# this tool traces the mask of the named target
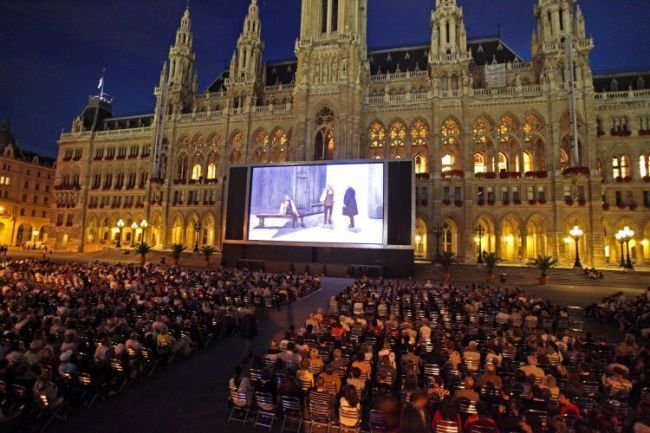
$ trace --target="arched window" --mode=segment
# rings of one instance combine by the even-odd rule
[[[397,121],[392,124],[389,131],[389,137],[390,141],[389,143],[390,147],[405,147],[405,140],[407,133],[404,123]]]
[[[451,145],[456,144],[458,138],[460,134],[460,128],[458,124],[455,120],[451,119],[447,119],[443,124],[441,130],[443,145]]]
[[[208,180],[212,180],[216,178],[216,164],[214,163],[209,163],[207,169],[207,178]]]
[[[568,154],[565,149],[561,149],[560,152],[560,165],[562,170],[569,168],[569,158]]]
[[[383,148],[385,144],[386,133],[385,129],[381,123],[375,121],[371,126],[368,132],[369,147],[374,148]]]
[[[428,146],[427,138],[429,134],[428,125],[424,121],[420,120],[416,120],[411,127],[410,133],[412,142],[411,143],[412,146]]]
[[[442,157],[441,161],[442,167],[442,172],[444,172],[449,171],[454,169],[454,157],[450,154],[446,154]]]
[[[187,173],[187,164],[188,164],[186,155],[181,155],[178,159],[177,174],[176,178],[179,180],[186,179]]]
[[[202,175],[202,170],[201,165],[197,163],[198,164],[194,164],[192,168],[192,172],[191,179],[194,180],[198,180]]]
[[[315,141],[314,158],[316,160],[330,160],[334,159],[335,149],[335,140],[333,130],[335,117],[333,112],[327,107],[323,107],[318,113],[316,117],[317,132]]]
[[[524,172],[528,172],[533,171],[533,159],[530,153],[528,152],[523,152],[523,168]]]
[[[474,156],[474,173],[482,173],[486,172],[485,158],[484,157],[481,153],[475,153]]]
[[[641,155],[639,158],[639,174],[641,178],[645,177],[650,176],[650,155]]]
[[[254,134],[254,138],[255,148],[253,152],[253,162],[258,163],[265,163],[269,162],[268,156],[269,152],[268,153],[269,138],[267,133],[264,129],[260,129]]]
[[[612,162],[613,178],[624,178],[630,176],[630,161],[628,155],[623,155],[619,157],[615,156],[612,158]]]
[[[271,146],[271,160],[274,162],[281,162],[286,161],[286,151],[288,140],[287,135],[282,128],[278,128],[272,133]]]
[[[518,127],[514,119],[510,115],[505,115],[500,119],[498,129],[500,143],[506,143],[510,142],[512,138],[511,134],[515,134],[518,130]]]
[[[504,171],[508,171],[508,159],[506,155],[502,152],[498,152],[498,159],[497,164],[498,164],[497,168],[499,172]]]
[[[443,226],[443,233],[442,237],[443,251],[451,253],[454,251],[453,240],[453,233],[452,228],[449,224],[445,223]]]
[[[415,173],[418,174],[423,174],[428,172],[428,166],[426,157],[420,154],[416,154],[414,158],[415,169]]]

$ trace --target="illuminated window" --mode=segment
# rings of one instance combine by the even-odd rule
[[[207,179],[209,179],[211,180],[216,178],[216,164],[212,163],[210,163],[207,168]]]
[[[501,143],[506,143],[511,142],[512,138],[511,134],[515,134],[518,130],[516,123],[512,117],[506,115],[501,118],[499,124],[498,129],[499,139]]]
[[[450,154],[446,154],[442,157],[441,161],[442,165],[442,172],[453,170],[454,166],[454,159],[452,155]]]
[[[192,168],[192,180],[197,180],[201,177],[202,173],[202,169],[200,164],[194,164]]]
[[[533,170],[533,159],[529,152],[524,152],[523,155],[523,163],[524,172],[534,171]]]
[[[277,128],[273,133],[271,142],[272,148],[272,153],[271,157],[272,161],[277,162],[282,162],[286,160],[286,151],[288,139],[286,133],[282,128]]]
[[[639,158],[639,171],[640,177],[645,177],[650,175],[650,155],[641,155]]]
[[[474,123],[473,129],[474,139],[475,143],[485,143],[490,136],[491,136],[494,129],[490,121],[485,117],[479,117]]]
[[[482,173],[486,172],[485,158],[484,157],[481,153],[475,153],[474,156],[474,172],[477,173]]]
[[[497,167],[499,172],[504,171],[508,171],[508,159],[507,157],[504,153],[500,152],[498,154],[498,167]]]
[[[264,163],[268,162],[268,149],[269,139],[268,135],[265,130],[261,129],[255,133],[254,137],[255,147],[253,155],[253,161],[257,163]]]
[[[545,128],[541,120],[537,115],[531,114],[526,117],[524,121],[523,128],[522,126],[525,136],[525,142],[527,143],[531,141],[537,136],[543,136]]]
[[[563,149],[561,149],[560,152],[560,161],[561,169],[564,170],[568,168],[569,168],[569,157],[567,152]]]
[[[390,147],[405,147],[405,140],[407,133],[405,125],[401,122],[398,121],[393,123],[390,128],[389,132],[390,144],[389,142]]]
[[[369,147],[374,148],[380,148],[384,147],[385,143],[386,133],[385,129],[381,123],[375,122],[371,126],[368,132]]]
[[[426,123],[420,120],[416,120],[411,127],[410,133],[412,141],[412,146],[428,146],[427,138],[429,134],[428,127]]]
[[[620,157],[616,157],[616,156],[612,158],[612,163],[613,177],[616,178],[621,177],[619,178],[624,178],[631,175],[630,174],[629,166],[630,164],[629,158],[626,154]]]
[[[460,128],[458,124],[455,120],[451,119],[447,119],[443,124],[441,131],[443,143],[445,145],[452,145],[456,143],[460,134]]]
[[[420,154],[418,154],[414,157],[415,169],[416,174],[421,174],[426,173],[428,172],[427,161],[426,157]]]

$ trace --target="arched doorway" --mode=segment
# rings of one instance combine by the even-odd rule
[[[520,224],[515,218],[510,215],[505,217],[501,222],[500,243],[500,256],[502,260],[519,260],[521,257],[521,243]]]
[[[415,236],[415,257],[423,258],[427,256],[427,225],[422,219],[418,218],[416,219]]]
[[[214,246],[215,242],[215,221],[214,217],[210,212],[204,216],[202,223],[202,228],[201,235],[199,239],[199,245],[205,245]]]
[[[16,243],[15,241],[16,246],[20,246],[25,244],[31,241],[32,235],[32,226],[24,223],[19,226],[17,230],[16,237]]]
[[[314,159],[317,160],[333,160],[335,151],[335,140],[333,131],[334,117],[334,113],[327,107],[323,107],[317,115],[316,122],[317,131],[315,136]]]
[[[481,216],[476,222],[472,228],[473,238],[473,249],[472,249],[474,257],[477,257],[479,253],[486,253],[495,252],[496,245],[495,222],[485,216]],[[476,229],[481,225],[483,234],[481,238]]]
[[[538,215],[531,217],[526,225],[526,246],[525,257],[528,259],[532,259],[540,255],[547,255],[547,231],[545,219]]]
[[[177,215],[174,220],[172,227],[171,238],[171,244],[183,244],[187,246],[184,242],[183,235],[184,226],[183,221],[181,215]]]
[[[458,227],[456,223],[452,219],[448,219],[444,221],[442,226],[441,245],[441,251],[451,253],[457,256],[458,252]]]

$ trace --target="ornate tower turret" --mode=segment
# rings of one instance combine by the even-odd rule
[[[168,83],[171,93],[178,92],[191,92],[194,75],[195,54],[192,49],[193,37],[191,30],[190,8],[186,8],[179,27],[176,33],[175,44],[170,48],[168,62],[169,66],[168,77]]]
[[[431,24],[432,30],[429,57],[429,62],[434,89],[440,90],[460,90],[467,81],[467,72],[471,59],[471,54],[467,48],[467,39],[462,8],[457,5],[456,0],[436,0],[436,6],[431,15]]]

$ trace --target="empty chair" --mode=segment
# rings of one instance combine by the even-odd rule
[[[333,415],[332,404],[333,399],[330,395],[317,392],[311,392],[309,398],[309,412],[311,420],[311,423],[309,432],[311,433],[314,428],[324,428],[328,432],[329,432],[333,422],[332,413]]]
[[[369,423],[370,433],[379,433],[384,432],[388,429],[384,422],[384,413],[379,410],[371,410],[369,414]]]
[[[296,397],[281,396],[281,404],[283,416],[283,420],[281,428],[281,433],[285,431],[299,433],[301,428],[303,418],[302,415],[302,408],[300,400]]]
[[[457,423],[453,421],[441,420],[436,423],[434,430],[435,433],[460,433],[458,427]]]
[[[248,418],[250,412],[251,402],[249,400],[246,392],[239,392],[236,388],[232,387],[230,389],[230,400],[232,407],[228,421],[235,421],[245,423]]]
[[[255,427],[263,427],[272,430],[275,417],[276,404],[274,403],[272,395],[268,393],[256,392],[255,395],[255,399],[257,411],[255,422]]]

